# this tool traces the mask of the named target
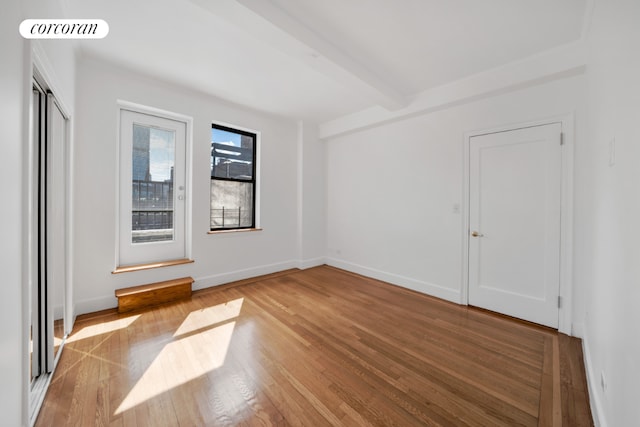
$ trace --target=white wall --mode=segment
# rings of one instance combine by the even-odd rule
[[[326,248],[326,146],[318,140],[317,125],[311,123],[299,122],[299,176],[298,180],[299,202],[299,221],[300,228],[299,232],[300,268],[306,268],[325,263]]]
[[[638,330],[640,323],[640,229],[638,225],[640,216],[640,3],[634,0],[597,0],[588,39],[590,54],[586,76],[589,113],[587,135],[584,148],[576,159],[575,236],[575,284],[585,290],[586,306],[584,345],[593,411],[601,426],[637,426],[640,419],[640,337]],[[610,165],[610,142],[615,139],[615,165]],[[601,385],[601,373],[606,379],[606,392]]]
[[[77,314],[117,306],[114,289],[190,275],[196,279],[195,289],[298,266],[298,131],[296,123],[243,108],[206,95],[164,83],[94,59],[85,58],[79,61],[78,73],[75,162],[74,287]],[[114,275],[116,240],[116,191],[117,99],[145,105],[193,117],[192,254],[195,263],[185,265]],[[260,215],[263,231],[209,235],[210,133],[212,120],[256,130],[261,133],[260,184]]]
[[[2,241],[0,248],[0,259],[2,263],[2,286],[0,286],[0,322],[3,326],[0,336],[0,400],[0,410],[3,424],[15,426],[26,425],[27,403],[27,358],[25,314],[23,308],[26,297],[23,284],[23,240],[22,236],[23,216],[23,149],[26,136],[25,132],[24,73],[24,42],[16,29],[23,18],[19,1],[3,4],[0,20],[0,55],[2,62],[0,69],[0,134],[2,138],[0,153],[2,160],[0,175],[3,184],[3,208],[0,212],[0,222]]]
[[[327,142],[328,242],[328,263],[459,303],[462,283],[463,219],[460,213],[454,213],[454,205],[463,205],[463,145],[465,133],[500,126],[520,123],[575,112],[578,128],[582,121],[584,78],[577,76],[384,125],[334,138]]]

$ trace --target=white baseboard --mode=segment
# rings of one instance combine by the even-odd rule
[[[254,267],[246,269],[223,273],[204,277],[196,278],[192,288],[193,290],[197,290],[241,280],[247,279],[263,275],[274,273],[293,268],[299,268],[299,262],[294,260],[284,262]]]
[[[326,258],[324,257],[316,257],[318,258],[314,258],[305,260],[299,260],[298,263],[298,268],[302,270],[326,264]]]
[[[81,301],[76,301],[74,308],[74,319],[79,315],[90,313],[113,308],[117,308],[117,299],[114,295],[110,295]]]
[[[583,339],[584,337],[584,324],[581,322],[572,322],[571,336]]]
[[[53,307],[53,313],[54,319],[60,319],[64,317],[64,306],[62,305],[57,305]]]
[[[328,258],[325,260],[328,265],[373,278],[416,291],[422,293],[449,301],[458,304],[460,303],[460,294],[459,290],[447,288],[431,283],[387,272],[332,258]]]
[[[593,420],[595,427],[608,427],[606,420],[604,418],[603,404],[601,400],[601,395],[599,392],[600,383],[598,374],[592,370],[593,368],[588,337],[588,333],[583,333],[584,337],[582,339],[582,348],[585,367],[585,371],[587,382],[590,404]]]
[[[227,283],[273,273],[293,268],[309,268],[313,266],[324,264],[324,258],[315,259],[302,261],[290,261],[254,267],[247,269],[223,273],[214,275],[196,278],[192,286],[193,291]],[[80,301],[76,301],[74,308],[74,318],[78,315],[95,312],[103,310],[117,307],[117,298],[111,295]]]
[[[319,257],[305,260],[295,260],[265,265],[208,276],[195,278],[192,289],[198,290],[259,276],[274,273],[293,268],[305,269],[326,264],[362,275],[380,280],[456,303],[460,301],[459,291],[403,276],[374,269],[332,258]],[[83,301],[77,301],[75,305],[74,316],[117,307],[117,299],[113,296],[105,296]]]

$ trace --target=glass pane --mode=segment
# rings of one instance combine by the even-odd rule
[[[211,229],[249,227],[253,227],[253,183],[247,182],[219,180],[212,179],[211,184],[211,216],[210,221]]]
[[[173,221],[174,192],[173,185],[173,178],[175,158],[175,132],[134,124],[133,129],[132,178],[132,243],[163,241],[173,240],[174,236]]]
[[[254,145],[255,139],[253,136],[248,136],[233,132],[216,128],[212,128],[211,165],[211,177],[227,178],[251,181],[253,178]]]

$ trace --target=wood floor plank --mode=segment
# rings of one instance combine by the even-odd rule
[[[558,426],[592,426],[580,341],[540,327],[470,307],[461,306],[331,267],[323,266],[302,271],[293,270],[195,292],[190,299],[127,315],[112,310],[79,317],[64,349],[36,425],[41,426],[93,425],[118,426],[169,426],[192,425],[235,426]]]

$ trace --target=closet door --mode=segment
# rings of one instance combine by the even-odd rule
[[[52,94],[34,79],[32,95],[32,143],[30,153],[30,209],[29,244],[31,256],[30,281],[30,312],[31,326],[29,332],[30,345],[29,364],[30,368],[32,409],[37,406],[32,403],[44,394],[44,380],[53,369],[65,335],[64,317],[65,309],[65,291],[67,283],[67,206],[68,166],[67,162],[68,120]]]

